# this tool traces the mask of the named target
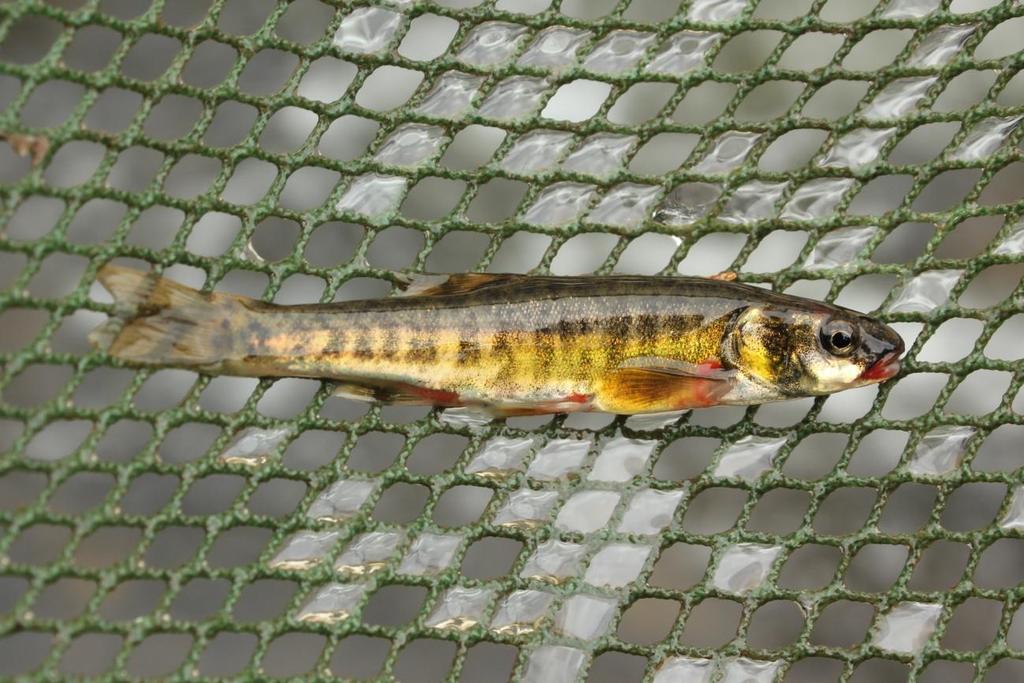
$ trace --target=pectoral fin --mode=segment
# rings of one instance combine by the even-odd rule
[[[638,356],[624,360],[618,369],[647,370],[656,373],[680,377],[690,377],[699,379],[728,380],[735,376],[735,371],[726,369],[716,360],[709,360],[699,364],[695,364],[680,360],[655,356]]]
[[[677,374],[639,367],[623,367],[612,372],[600,382],[594,404],[599,410],[621,414],[632,414],[668,411],[717,405],[731,388],[731,383],[725,379],[716,379]]]

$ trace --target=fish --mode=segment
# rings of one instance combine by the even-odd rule
[[[586,411],[637,414],[726,405],[749,405],[799,397],[818,396],[888,380],[898,374],[904,342],[896,331],[873,317],[815,300],[783,294],[725,279],[673,276],[562,276],[474,273],[413,277],[400,295],[376,299],[284,306],[225,292],[202,292],[146,271],[106,263],[97,277],[114,298],[110,318],[92,337],[114,359],[129,366],[186,368],[202,373],[264,378],[301,377],[334,382],[337,394],[363,400],[477,409],[496,417]]]

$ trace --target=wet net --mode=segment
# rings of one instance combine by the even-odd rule
[[[1024,680],[1024,530],[1021,278],[1024,274],[1022,122],[1024,5],[986,0],[416,0],[329,2],[314,0],[22,0],[0,4],[0,298],[0,675],[45,679],[313,678],[492,681],[952,682]],[[907,362],[893,382],[819,399],[631,418],[584,414],[480,423],[461,413],[349,403],[317,381],[214,378],[178,370],[130,371],[90,348],[85,337],[110,308],[95,271],[108,260],[154,268],[187,284],[293,303],[388,295],[402,272],[711,273],[734,269],[741,280],[878,313],[908,340]]]

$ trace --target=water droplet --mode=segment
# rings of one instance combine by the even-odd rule
[[[1000,255],[1013,255],[1024,254],[1024,220],[1020,220],[1009,229],[1006,237],[995,248],[992,253]]]
[[[648,218],[661,193],[661,187],[628,183],[624,183],[610,189],[594,209],[590,211],[586,218],[588,223],[630,228],[637,228]]]
[[[933,30],[924,38],[907,61],[907,66],[922,68],[933,68],[942,66],[952,61],[962,49],[963,45],[976,31],[978,27],[971,25],[944,25]]]
[[[487,441],[466,467],[466,473],[488,478],[503,478],[525,470],[524,462],[535,446],[535,438],[518,438],[496,437]]]
[[[485,410],[474,407],[459,407],[446,409],[441,413],[439,418],[442,423],[456,427],[463,427],[474,433],[484,432],[495,420],[494,416]]]
[[[729,447],[721,457],[714,471],[714,476],[725,478],[735,477],[750,482],[756,481],[760,476],[772,469],[774,459],[778,452],[787,441],[787,437],[776,438],[752,436],[746,436],[737,441]]]
[[[629,534],[652,535],[659,534],[671,524],[675,512],[686,491],[681,489],[666,491],[651,489],[642,489],[633,495],[618,527],[618,532]]]
[[[649,458],[658,442],[650,440],[641,440],[628,438],[619,436],[607,441],[599,453],[588,478],[590,481],[625,482],[642,473]]]
[[[942,0],[892,0],[881,15],[883,18],[892,19],[915,19],[925,17],[935,12],[940,7]]]
[[[617,604],[616,600],[612,598],[587,595],[574,595],[566,600],[556,615],[555,620],[555,629],[565,635],[585,641],[591,641],[604,636],[609,626]]]
[[[285,427],[266,429],[250,427],[240,431],[226,448],[220,453],[219,460],[224,463],[256,467],[264,465],[290,437],[292,433],[291,428]]]
[[[856,180],[845,178],[818,178],[807,182],[796,190],[783,209],[781,215],[782,219],[801,220],[812,220],[831,216],[844,195],[856,185]]]
[[[599,42],[585,60],[583,66],[590,71],[605,74],[615,74],[624,72],[635,68],[648,48],[656,39],[655,35],[649,33],[626,30],[616,30],[609,33],[604,39]]]
[[[488,605],[494,594],[493,589],[481,588],[470,588],[455,586],[447,590],[439,603],[425,621],[426,626],[442,630],[450,630],[465,631],[482,622]]]
[[[948,300],[951,290],[959,280],[964,271],[955,269],[926,271],[916,276],[904,285],[895,295],[887,310],[891,312],[929,312],[942,305]]]
[[[808,270],[821,270],[848,267],[857,263],[858,257],[866,246],[878,233],[878,228],[874,226],[846,227],[837,229],[827,233],[818,240],[802,267]]]
[[[309,518],[317,521],[340,522],[356,514],[377,487],[377,482],[348,479],[335,482],[312,503],[306,513]]]
[[[518,60],[519,65],[543,68],[553,71],[567,67],[576,62],[578,50],[592,36],[589,31],[559,26],[551,26],[541,31],[530,46]]]
[[[721,35],[716,33],[693,31],[681,31],[668,38],[646,67],[646,71],[654,73],[679,75],[704,66],[709,52],[717,46],[721,39]]]
[[[911,77],[896,79],[885,86],[864,109],[862,113],[863,118],[869,121],[881,121],[902,117],[912,112],[924,98],[932,85],[939,79],[935,76],[927,77]]]
[[[687,182],[677,186],[668,193],[654,214],[653,220],[666,225],[679,226],[692,224],[708,215],[711,210],[717,202],[722,192],[719,185],[710,183],[694,182]]]
[[[318,565],[331,550],[340,535],[339,531],[304,531],[295,533],[287,539],[283,547],[269,563],[270,567],[277,569],[296,570],[305,570]]]
[[[915,654],[921,652],[935,630],[942,611],[942,604],[912,602],[901,602],[894,606],[888,613],[881,615],[872,643],[881,649],[894,653]]]
[[[719,561],[711,580],[713,586],[725,592],[740,595],[744,595],[756,590],[766,581],[772,565],[782,552],[782,547],[750,543],[739,543],[726,548]]]
[[[565,225],[575,222],[590,202],[596,190],[594,185],[576,183],[572,182],[560,182],[551,185],[544,189],[524,214],[522,220],[526,223],[538,226],[556,226]]]
[[[477,66],[492,66],[497,65],[511,58],[515,53],[521,41],[526,35],[527,31],[525,27],[515,24],[497,21],[489,21],[477,25],[469,33],[457,55],[458,59],[464,63]]]
[[[553,600],[554,596],[547,592],[534,590],[517,590],[507,596],[502,602],[490,625],[490,629],[497,633],[517,636],[532,633],[538,628]]]
[[[726,23],[732,21],[740,16],[748,4],[748,0],[694,0],[690,6],[688,13],[688,18],[694,21],[712,23]]]
[[[469,109],[473,98],[477,93],[485,80],[483,76],[476,76],[455,71],[448,71],[441,76],[416,109],[417,113],[438,118],[453,119],[458,119]]]
[[[571,683],[577,680],[578,674],[586,659],[586,655],[582,651],[564,646],[550,645],[542,645],[530,654],[522,679],[523,683]]]
[[[510,173],[533,174],[552,168],[562,157],[571,145],[574,137],[571,133],[558,131],[538,130],[526,134],[517,139],[501,163],[501,167]]]
[[[653,683],[710,683],[714,672],[712,660],[679,656],[666,659],[658,669],[654,676]]]
[[[583,545],[555,540],[550,540],[540,544],[529,558],[520,573],[520,577],[557,584],[577,576],[580,562],[586,550]]]
[[[429,575],[441,573],[450,565],[462,540],[461,536],[453,534],[441,534],[424,532],[412,542],[411,546],[402,561],[398,569],[400,573],[415,575]]]
[[[817,164],[822,167],[831,167],[848,168],[854,171],[866,169],[876,162],[880,156],[882,148],[897,132],[896,128],[875,129],[869,128],[860,128],[849,132],[839,139],[830,150]]]
[[[665,413],[642,413],[639,415],[632,415],[626,419],[626,426],[634,431],[650,432],[665,428],[678,422],[680,418],[690,412],[688,411],[669,411]],[[683,241],[674,236],[665,236],[672,239],[678,247]]]
[[[610,543],[597,552],[594,556],[584,576],[585,582],[598,587],[621,588],[636,580],[643,568],[651,552],[651,546],[625,543]]]
[[[402,15],[393,11],[377,7],[364,7],[353,11],[345,17],[335,35],[334,43],[341,51],[362,54],[370,54],[382,52],[389,45],[401,22]]]
[[[997,151],[1017,128],[1024,116],[1015,116],[1011,117],[989,117],[978,122],[950,155],[952,160],[971,162],[985,160]]]
[[[618,173],[623,167],[627,156],[637,143],[637,136],[601,133],[590,136],[580,143],[579,147],[568,156],[562,164],[564,169],[601,177],[605,177]]]
[[[1014,530],[1024,530],[1024,486],[1018,484],[1013,490],[1012,496],[1006,512],[1000,520],[999,525],[1001,528]]]
[[[498,83],[488,94],[477,111],[482,116],[498,121],[512,121],[530,117],[538,110],[548,89],[548,82],[543,78],[528,76],[512,76]]]
[[[553,481],[571,477],[580,469],[591,445],[591,441],[587,440],[565,439],[553,439],[545,444],[532,462],[527,471],[527,475],[533,479],[543,481]]]
[[[393,556],[403,538],[402,534],[395,532],[368,532],[356,537],[339,557],[334,566],[335,570],[344,574],[359,576],[368,575],[385,568],[389,559]]]
[[[620,498],[620,494],[613,491],[585,490],[574,492],[559,512],[554,525],[563,530],[584,533],[591,533],[603,527],[608,522]]]
[[[252,238],[250,238],[238,252],[238,256],[243,260],[256,264],[264,264],[268,262],[259,252],[256,247]]]
[[[774,218],[778,212],[777,207],[779,201],[788,186],[788,181],[775,182],[755,180],[746,183],[735,189],[727,201],[720,214],[720,218],[723,222],[737,224],[747,224],[763,220]]]
[[[338,202],[337,211],[361,215],[372,222],[385,222],[397,209],[405,195],[407,188],[408,178],[370,173],[355,178]]]
[[[366,593],[366,586],[362,584],[353,584],[331,583],[321,587],[306,603],[297,614],[298,621],[308,623],[335,624],[352,616]]]
[[[435,157],[447,139],[442,128],[438,126],[419,124],[401,124],[390,134],[376,154],[374,159],[383,164],[409,167],[418,165]]]
[[[776,680],[776,675],[783,666],[782,660],[770,661],[759,661],[737,656],[723,663],[724,672],[720,680],[721,683],[771,683]]]
[[[761,133],[730,131],[720,135],[702,159],[694,165],[693,172],[701,174],[720,174],[732,171],[743,165],[750,152],[761,137]]]
[[[559,497],[558,491],[536,490],[523,488],[511,493],[506,503],[495,515],[493,523],[497,525],[518,528],[534,528],[542,525],[548,521],[552,509]]]
[[[930,431],[922,437],[908,466],[909,472],[925,475],[942,475],[953,471],[959,467],[970,439],[977,430],[967,426],[942,426]]]

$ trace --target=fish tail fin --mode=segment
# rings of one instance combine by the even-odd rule
[[[114,297],[116,315],[90,335],[91,341],[114,357],[132,364],[173,366],[200,369],[213,369],[237,355],[240,337],[237,332],[249,312],[242,297],[217,293],[205,293],[148,272],[107,264],[98,271],[98,279]]]

